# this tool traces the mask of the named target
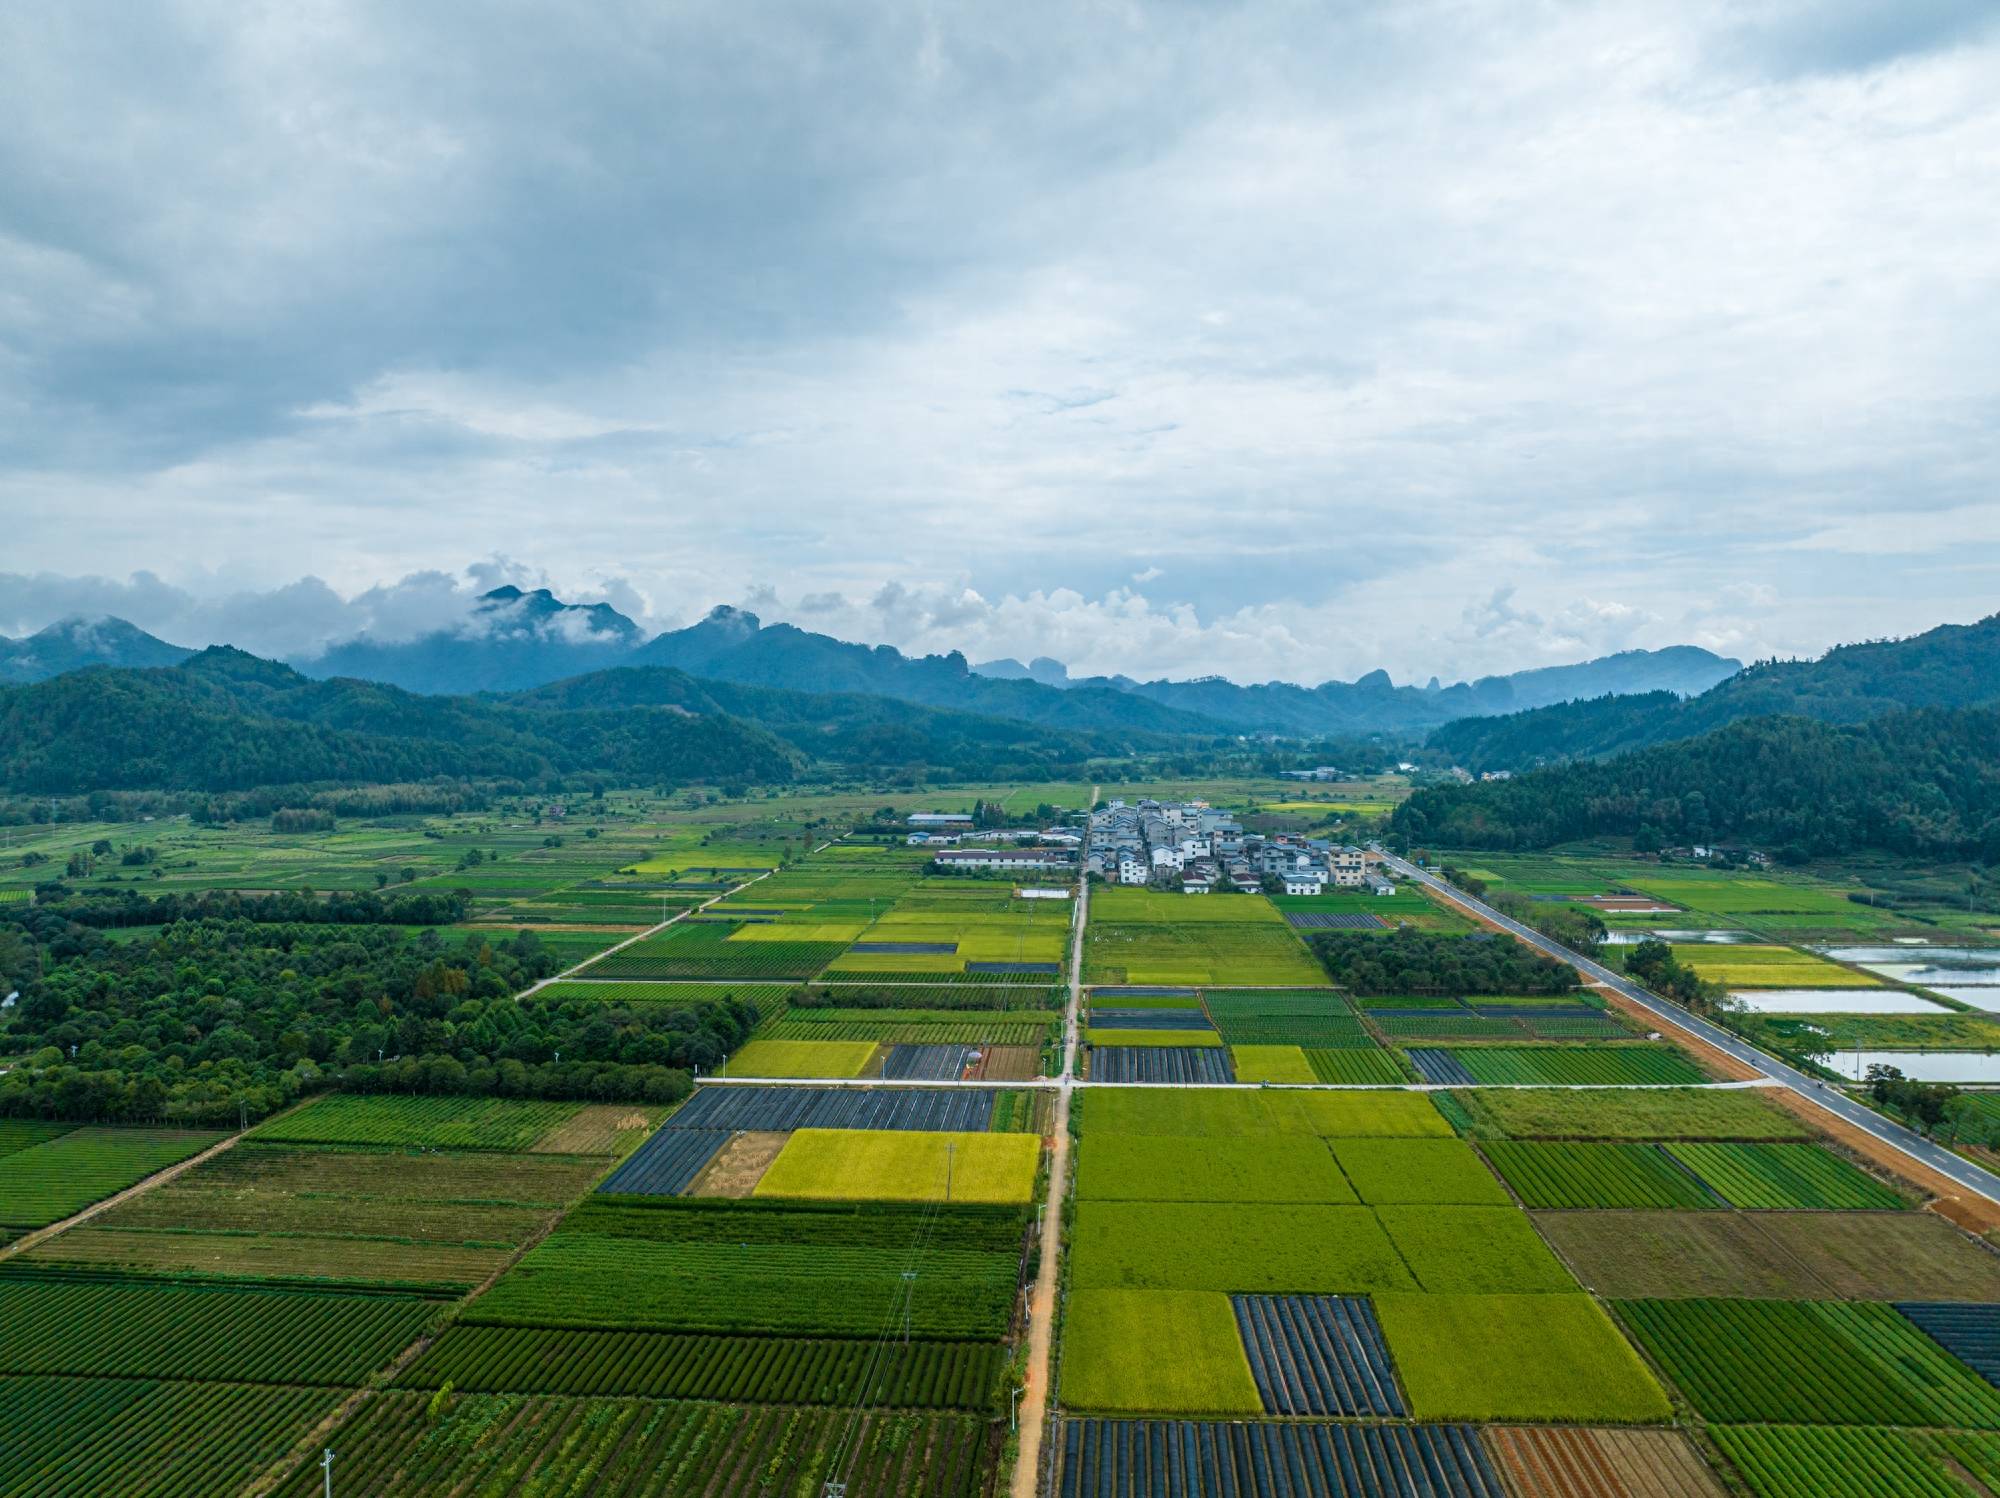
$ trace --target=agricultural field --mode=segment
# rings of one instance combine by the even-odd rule
[[[1094,984],[1173,984],[1313,987],[1325,983],[1325,974],[1277,908],[1262,895],[1234,895],[1196,899],[1146,890],[1108,887],[1094,895],[1084,951],[1084,981]]]
[[[989,1470],[983,1423],[962,1415],[872,1411],[855,1426],[838,1410],[517,1395],[390,1393],[372,1399],[328,1438],[340,1455],[341,1480],[361,1492],[494,1491],[514,1489],[528,1472],[539,1492],[580,1491],[630,1498],[663,1498],[697,1491],[715,1498],[760,1498],[768,1493],[813,1490],[834,1464],[857,1493],[907,1494],[907,1498],[973,1498],[983,1492]],[[321,1482],[316,1459],[302,1464],[277,1491],[289,1498],[315,1498]]]
[[[549,1154],[509,1155],[483,1150],[344,1149],[244,1141],[190,1171],[40,1245],[20,1260],[23,1265],[190,1277],[298,1281],[464,1292],[505,1266],[515,1250],[590,1186],[606,1165],[600,1156]]]
[[[583,1104],[448,1096],[416,1097],[327,1094],[253,1129],[250,1137],[270,1143],[397,1146],[512,1151],[534,1149],[539,1141],[553,1136],[581,1112]],[[643,1129],[645,1112],[637,1109]]]
[[[927,1201],[1026,1204],[1032,1197],[1040,1151],[1039,1139],[1023,1133],[941,1133],[900,1130],[800,1130],[794,1133],[755,1187],[757,1197],[860,1201]]]
[[[62,1220],[222,1141],[227,1136],[216,1131],[23,1125],[8,1121],[0,1135],[0,1230],[26,1231]]]

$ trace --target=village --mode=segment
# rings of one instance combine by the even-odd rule
[[[969,813],[921,812],[909,816],[908,844],[938,848],[933,862],[941,869],[1076,873],[1123,885],[1149,885],[1196,895],[1225,889],[1316,896],[1328,888],[1361,889],[1385,895],[1396,892],[1386,864],[1377,853],[1323,838],[1249,832],[1229,813],[1201,801],[1117,800],[1090,812],[1087,837],[1075,827],[976,829]]]

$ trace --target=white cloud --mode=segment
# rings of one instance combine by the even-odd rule
[[[71,596],[196,636],[223,627],[272,643],[455,626],[486,574],[434,572],[471,553],[525,559],[491,573],[667,620],[769,584],[761,610],[863,638],[1147,674],[1464,676],[1681,638],[1761,655],[1976,616],[1997,596],[2000,231],[2000,41],[1980,0],[1787,0],[1749,12],[1724,0],[1615,0],[1589,7],[1441,0],[1327,6],[922,8],[611,4],[577,17],[342,1],[243,14],[83,3],[0,20],[0,505],[10,566],[34,585],[0,609],[18,625]]]

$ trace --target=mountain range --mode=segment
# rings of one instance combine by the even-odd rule
[[[1794,715],[1833,724],[1857,724],[1907,709],[1975,707],[2000,703],[2000,613],[1968,625],[1944,625],[1905,639],[1866,642],[1836,647],[1815,660],[1758,662],[1699,694],[1684,698],[1669,692],[1598,696],[1507,715],[1464,719],[1430,734],[1428,746],[1472,770],[1519,769],[1576,759],[1592,759],[1698,736],[1746,719]]]
[[[1683,695],[1702,692],[1737,671],[1741,663],[1695,647],[1630,651],[1575,665],[1543,668],[1453,685],[1397,686],[1380,670],[1351,682],[1238,684],[1221,678],[1139,681],[1123,676],[1072,678],[1063,663],[1044,657],[1025,665],[1005,660],[971,666],[960,652],[912,657],[886,645],[857,645],[722,605],[690,627],[652,635],[608,605],[577,605],[510,586],[484,594],[461,626],[407,641],[350,640],[288,663],[307,676],[377,682],[432,696],[516,692],[612,668],[669,668],[709,682],[826,694],[855,694],[1066,731],[1169,735],[1416,736],[1462,717],[1515,712],[1584,697],[1661,690]],[[64,621],[23,640],[0,640],[0,681],[33,682],[90,665],[169,666],[193,655],[120,620]]]

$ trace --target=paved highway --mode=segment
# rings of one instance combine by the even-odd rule
[[[1385,859],[1404,876],[1418,880],[1450,902],[1502,928],[1545,954],[1567,963],[1665,1021],[1688,1032],[1943,1175],[1970,1192],[1990,1201],[2000,1202],[2000,1178],[1857,1103],[1835,1088],[1824,1084],[1747,1043],[1733,1033],[1655,995],[1599,963],[1574,952],[1398,857],[1384,853]]]

